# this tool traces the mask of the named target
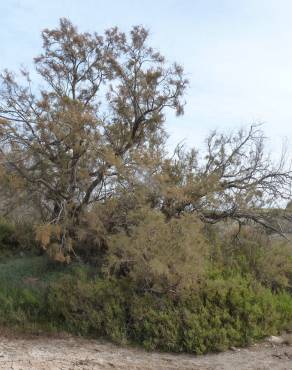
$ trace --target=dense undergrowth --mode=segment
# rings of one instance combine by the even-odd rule
[[[108,277],[103,272],[88,264],[79,262],[65,265],[51,261],[47,255],[43,255],[36,249],[11,248],[11,242],[17,243],[16,230],[6,224],[2,229],[1,249],[0,278],[0,325],[27,332],[49,332],[66,331],[74,334],[97,338],[103,337],[118,343],[139,344],[145,348],[179,352],[204,353],[208,351],[220,351],[235,345],[241,346],[263,337],[292,327],[292,296],[290,290],[291,277],[289,249],[283,246],[280,253],[278,245],[271,248],[269,254],[274,250],[274,260],[268,253],[267,262],[272,272],[269,279],[264,263],[265,247],[254,236],[244,242],[244,248],[226,251],[218,240],[203,279],[197,281],[196,286],[173,292],[162,293],[158,291],[142,289],[130,276]]]

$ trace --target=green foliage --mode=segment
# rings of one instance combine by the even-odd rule
[[[252,340],[261,338],[282,328],[291,324],[292,314],[291,308],[286,307],[288,311],[278,309],[277,302],[286,299],[286,296],[275,296],[268,290],[253,282],[239,276],[235,278],[210,280],[206,283],[199,294],[200,300],[195,296],[189,297],[184,305],[184,314],[183,335],[185,347],[187,351],[199,353],[203,353],[207,351],[220,351],[226,349],[232,345],[245,345],[251,342]],[[285,311],[287,315],[284,321]],[[291,303],[291,297],[288,296]]]
[[[135,343],[139,343],[149,350],[157,349],[158,348],[167,351],[180,351],[184,350],[183,344],[181,341],[181,325],[180,312],[172,300],[167,297],[159,297],[149,294],[147,294],[133,297],[133,299],[129,308],[132,326],[131,338]]]
[[[280,241],[272,243],[268,248],[263,248],[262,252],[259,259],[257,269],[258,279],[268,286],[274,289],[283,289],[283,288],[292,290],[292,248],[291,243]]]
[[[86,274],[81,271],[75,276],[67,276],[50,286],[47,297],[48,316],[59,326],[74,333],[84,335],[88,335],[96,337],[106,337],[114,341],[123,342],[126,337],[126,305],[127,297],[117,284],[102,280],[93,281],[86,278]]]
[[[38,246],[35,239],[35,232],[33,224],[30,222],[23,220],[19,221],[19,220],[14,223],[14,237],[16,241],[16,245],[17,245],[19,249],[25,252],[35,252],[33,253],[39,252]]]
[[[19,257],[20,254],[28,253],[29,254],[40,254],[40,252],[36,245],[35,241],[35,237],[32,225],[26,222],[12,222],[4,218],[0,218],[0,261],[4,261],[12,257]]]
[[[0,284],[9,284],[9,286],[22,286],[27,278],[39,278],[48,271],[49,262],[46,257],[36,256],[31,256],[24,258],[12,258],[0,264]]]
[[[151,349],[157,348],[168,351],[184,351],[198,354],[210,351],[222,351],[233,345],[245,345],[256,339],[261,338],[284,328],[291,327],[292,321],[292,298],[286,292],[275,296],[269,290],[259,286],[252,286],[252,282],[239,278],[210,280],[198,291],[182,296],[176,301],[165,298],[159,299],[149,295],[137,298],[132,305],[131,313],[133,322],[134,338],[146,348]]]
[[[209,351],[222,351],[233,345],[241,346],[264,337],[292,327],[292,297],[289,291],[291,284],[291,246],[268,241],[266,237],[246,227],[235,241],[231,228],[219,236],[208,234],[205,238],[199,223],[189,216],[166,222],[160,213],[142,210],[129,213],[131,228],[127,233],[119,231],[109,244],[107,266],[100,270],[81,263],[66,265],[54,262],[46,256],[28,256],[7,259],[0,263],[0,324],[31,332],[64,330],[75,334],[97,338],[104,337],[118,343],[129,343],[138,344],[149,350],[155,349],[178,352],[182,351],[199,354]],[[4,222],[2,236],[5,241],[15,234],[15,228]],[[128,258],[136,262],[131,264],[123,264]],[[104,269],[111,277],[103,274]],[[178,286],[172,283],[178,279]],[[191,282],[187,281],[191,273]]]
[[[4,219],[2,218],[0,218],[0,249],[6,249],[4,248],[14,247],[16,243],[15,236],[15,227],[10,223]]]
[[[0,264],[0,325],[4,325],[18,329],[32,331],[38,331],[43,328],[47,331],[55,327],[55,324],[48,322],[46,310],[47,310],[46,301],[48,287],[56,280],[61,279],[64,274],[74,274],[75,266],[72,265],[64,270],[64,266],[53,263],[45,256],[28,256],[20,258],[21,257],[7,259]]]
[[[285,292],[275,294],[255,281],[252,277],[245,277],[241,275],[227,276],[219,272],[211,275],[195,289],[186,289],[178,295],[158,294],[151,292],[142,292],[127,279],[110,280],[95,276],[90,268],[81,265],[71,266],[65,269],[59,265],[53,264],[43,257],[21,259],[1,265],[0,284],[0,324],[28,331],[51,330],[64,330],[76,334],[98,338],[103,337],[119,343],[133,343],[142,345],[145,349],[157,349],[168,351],[199,353],[210,351],[221,351],[233,345],[245,345],[264,336],[276,333],[281,330],[292,327],[292,296]]]
[[[242,227],[241,232],[235,237],[237,230],[235,231],[232,225],[228,225],[221,233],[217,232],[213,233],[211,240],[211,244],[213,244],[213,268],[216,267],[225,272],[232,270],[240,273],[246,275],[252,274],[256,280],[273,290],[292,289],[292,247],[291,243],[280,239],[272,239],[268,237],[264,230],[248,226]]]

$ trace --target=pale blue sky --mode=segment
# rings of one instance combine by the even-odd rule
[[[184,116],[180,118],[170,115],[166,126],[171,135],[170,145],[185,139],[189,146],[198,146],[211,129],[229,129],[243,126],[255,121],[265,122],[264,130],[271,139],[272,147],[277,152],[281,138],[287,137],[292,143],[292,0],[142,0],[138,1],[122,0],[45,0],[0,0],[0,68],[17,69],[20,64],[30,66],[32,58],[40,52],[41,43],[40,33],[43,28],[57,26],[59,17],[68,17],[83,31],[96,31],[101,33],[106,28],[117,25],[125,31],[129,30],[132,25],[143,24],[151,30],[151,43],[163,53],[171,61],[177,61],[183,65],[191,84],[186,97],[187,103]]]

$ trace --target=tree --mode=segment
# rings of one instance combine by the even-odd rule
[[[182,67],[176,64],[168,66],[163,56],[147,45],[148,31],[140,26],[133,27],[128,37],[116,28],[109,29],[101,36],[97,34],[81,33],[66,19],[61,19],[59,28],[43,31],[43,53],[35,59],[36,70],[43,83],[39,89],[34,86],[27,71],[20,71],[25,83],[20,84],[14,74],[5,70],[1,77],[0,106],[0,124],[2,167],[20,177],[29,191],[37,196],[41,205],[45,208],[51,232],[54,225],[62,225],[62,231],[57,230],[61,240],[62,249],[70,249],[71,241],[75,228],[80,222],[81,214],[94,203],[104,201],[113,196],[118,185],[123,183],[130,176],[135,176],[144,163],[154,161],[165,139],[163,125],[166,108],[174,109],[178,115],[183,113],[183,93],[187,85]]]
[[[160,222],[168,222],[191,213],[206,223],[215,223],[227,219],[233,219],[240,223],[250,221],[275,231],[281,230],[271,217],[271,205],[277,199],[290,199],[291,171],[285,164],[285,157],[276,167],[265,153],[263,133],[258,126],[253,126],[247,131],[243,130],[231,135],[212,133],[207,140],[207,150],[203,159],[195,149],[187,152],[178,147],[174,156],[168,157],[166,149],[166,134],[164,125],[166,110],[171,109],[179,115],[183,113],[183,95],[188,83],[181,66],[177,64],[169,65],[161,54],[148,46],[148,32],[141,26],[133,27],[128,36],[116,28],[108,29],[103,35],[82,33],[66,19],[61,19],[57,29],[43,31],[43,53],[35,59],[35,69],[42,84],[39,88],[33,83],[28,72],[22,69],[19,77],[6,70],[1,74],[0,101],[0,174],[9,186],[1,189],[18,202],[30,195],[30,200],[39,211],[43,222],[37,229],[37,239],[57,259],[65,261],[82,238],[87,238],[87,245],[106,244],[109,235],[120,233],[126,240],[133,241],[134,228],[139,226],[130,214],[139,214],[139,220],[148,227],[147,215],[161,212]],[[119,246],[115,245],[118,256],[120,252]],[[11,184],[16,191],[11,190]]]
[[[205,155],[202,159],[196,150],[186,151],[178,147],[176,154],[172,159],[165,162],[156,178],[153,197],[160,206],[162,211],[168,218],[177,217],[183,213],[197,213],[203,222],[213,224],[225,220],[233,220],[238,222],[239,226],[243,223],[250,222],[260,225],[269,230],[283,235],[281,228],[281,222],[289,216],[278,203],[291,200],[291,184],[292,174],[289,161],[284,150],[278,163],[274,163],[265,150],[265,138],[260,126],[255,124],[247,130],[242,129],[234,133],[228,134],[221,134],[213,131],[207,139]]]

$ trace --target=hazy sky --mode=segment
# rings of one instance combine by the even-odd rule
[[[126,32],[134,24],[142,24],[151,30],[151,44],[157,48],[171,61],[177,61],[183,65],[191,84],[186,97],[187,103],[184,116],[178,119],[173,115],[169,116],[167,127],[171,135],[170,145],[185,139],[189,146],[198,146],[211,129],[229,129],[243,126],[255,121],[265,122],[264,129],[271,140],[273,150],[277,151],[281,140],[285,137],[292,143],[292,0],[142,0],[138,1],[122,0],[0,0],[0,68],[17,69],[20,64],[29,66],[33,57],[39,53],[41,45],[40,33],[43,28],[57,26],[59,17],[67,17],[83,31],[96,31],[102,33],[104,29],[116,25]]]

